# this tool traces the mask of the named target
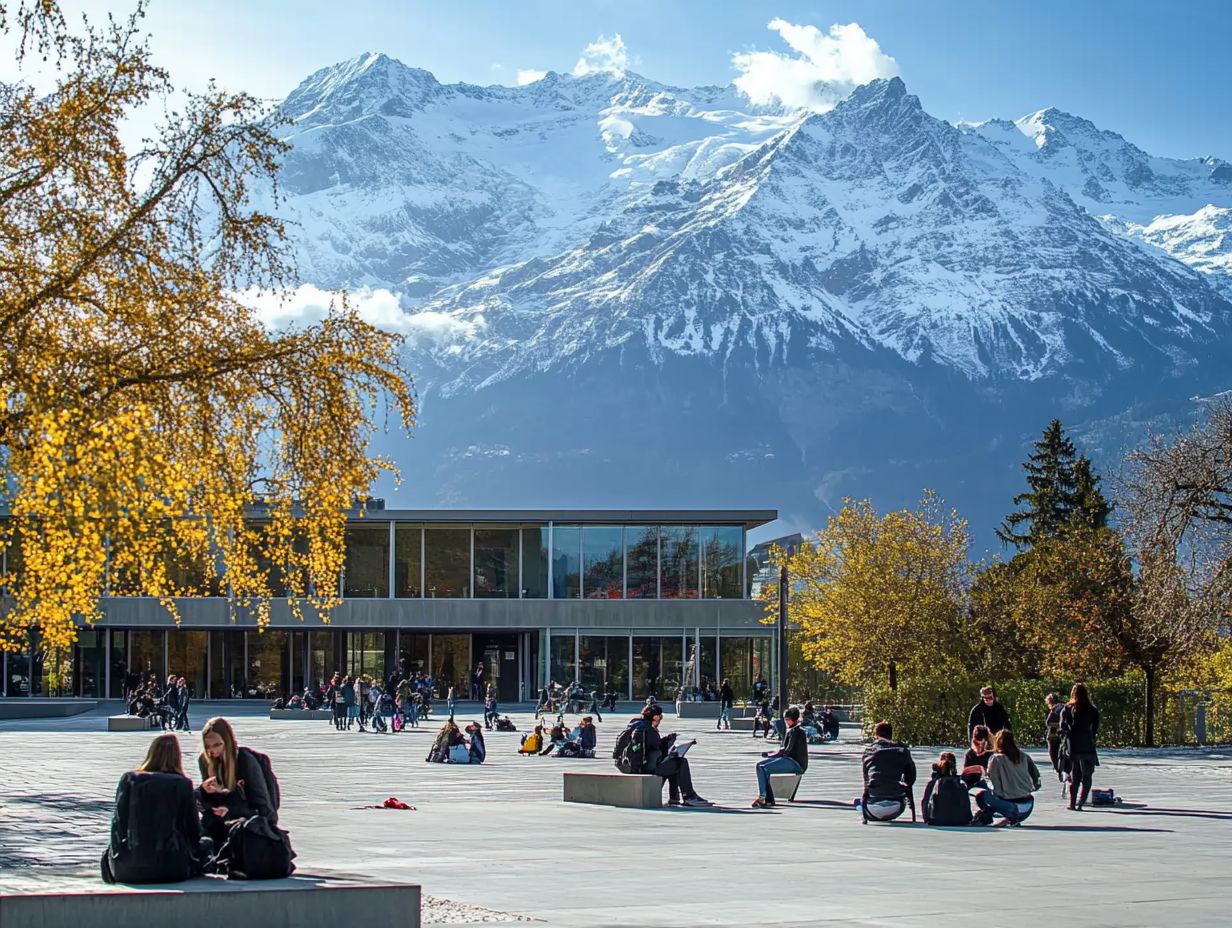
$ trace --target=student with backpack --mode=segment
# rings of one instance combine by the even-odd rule
[[[101,859],[101,875],[104,882],[141,884],[180,882],[200,873],[213,848],[212,842],[202,836],[191,782],[183,772],[180,743],[175,735],[167,733],[154,738],[142,763],[135,770],[124,773],[118,783],[109,844]]]
[[[252,879],[282,878],[294,871],[293,852],[286,832],[278,827],[280,789],[268,756],[238,744],[231,724],[221,717],[209,719],[202,728],[203,750],[198,759],[202,782],[198,790],[198,800],[203,809],[202,825],[219,848],[217,855],[219,863],[233,874]]]
[[[658,731],[663,714],[662,708],[656,704],[644,706],[640,716],[632,720],[618,738],[613,753],[613,759],[618,769],[624,774],[652,774],[666,779],[669,787],[669,806],[708,807],[712,804],[697,794],[693,786],[688,758],[672,750],[676,734],[661,736]]]
[[[972,823],[972,816],[969,789],[957,772],[955,755],[950,751],[941,752],[938,761],[932,765],[932,777],[926,787],[922,803],[924,824],[939,826],[966,826]]]

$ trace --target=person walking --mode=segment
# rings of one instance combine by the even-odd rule
[[[991,686],[984,686],[980,692],[980,701],[974,706],[969,714],[968,725],[969,738],[978,724],[986,726],[991,734],[995,736],[997,732],[1011,727],[1008,714],[1004,707],[996,698],[995,689]]]
[[[365,725],[368,702],[368,687],[362,677],[355,679],[352,689],[354,696],[353,702],[349,707],[349,713],[353,712],[358,722],[358,732],[367,732]]]
[[[792,705],[785,712],[783,718],[787,729],[780,748],[777,752],[762,752],[763,759],[756,764],[755,772],[758,784],[759,796],[752,804],[753,808],[765,809],[776,805],[771,782],[772,774],[788,774],[803,775],[808,766],[807,738],[799,726],[800,710]]]
[[[1091,790],[1094,769],[1099,763],[1096,748],[1096,739],[1099,729],[1100,715],[1092,700],[1087,686],[1082,682],[1074,684],[1069,702],[1063,707],[1060,717],[1060,728],[1063,740],[1061,752],[1067,759],[1070,773],[1068,810],[1082,811]]]
[[[1063,705],[1057,693],[1049,693],[1045,699],[1047,710],[1045,722],[1046,728],[1046,739],[1050,761],[1059,781],[1062,785],[1063,797],[1066,790],[1066,776],[1061,766],[1060,749],[1062,738],[1060,728],[1060,722]]]
[[[732,714],[735,695],[729,678],[723,678],[719,690],[720,709],[716,729],[731,729]]]
[[[448,687],[446,700],[449,718],[451,721],[454,717],[455,713],[456,694],[455,687],[452,685]]]
[[[356,699],[356,692],[355,683],[349,675],[342,678],[339,693],[343,707],[343,713],[345,720],[345,730],[351,730],[354,720],[358,718],[359,714]]]
[[[189,705],[191,701],[191,693],[186,678],[182,676],[177,680],[177,688],[178,712],[175,726],[177,730],[190,731],[190,726],[188,716]]]

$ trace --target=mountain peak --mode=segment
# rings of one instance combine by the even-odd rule
[[[388,115],[409,116],[439,94],[442,88],[432,73],[423,69],[411,67],[383,53],[367,52],[318,71],[305,80],[289,95],[282,108],[287,115],[298,122],[310,116],[332,122],[342,122],[368,115]]]

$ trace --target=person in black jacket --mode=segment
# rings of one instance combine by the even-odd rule
[[[906,807],[906,794],[916,780],[916,768],[909,749],[903,744],[893,741],[891,723],[883,720],[874,725],[874,742],[863,752],[862,765],[865,791],[868,801],[867,816],[882,821],[890,821],[902,814]]]
[[[1059,781],[1064,784],[1065,776],[1060,763],[1060,749],[1061,739],[1060,722],[1063,706],[1057,693],[1049,693],[1045,699],[1047,713],[1045,722],[1046,728],[1046,739],[1050,761]]]
[[[688,759],[672,752],[672,746],[677,737],[675,733],[663,736],[658,731],[663,714],[662,708],[656,704],[644,706],[641,716],[632,720],[628,727],[640,732],[643,740],[645,756],[640,773],[657,775],[666,779],[669,787],[669,805],[683,805],[693,807],[707,807],[713,805],[695,792]]]
[[[1062,753],[1067,758],[1070,771],[1069,798],[1068,809],[1081,811],[1087,800],[1091,788],[1094,769],[1099,763],[1096,748],[1096,739],[1099,728],[1100,714],[1092,701],[1087,686],[1083,683],[1075,683],[1072,689],[1070,701],[1063,707],[1060,718],[1060,726],[1063,742]]]
[[[753,808],[768,808],[776,805],[771,784],[771,775],[787,773],[801,775],[808,769],[807,737],[799,726],[800,710],[794,706],[790,706],[783,715],[786,731],[780,748],[776,753],[764,752],[756,767],[759,796],[752,804]]]
[[[995,736],[1000,730],[1011,728],[1009,717],[1004,707],[996,699],[995,689],[991,686],[984,686],[980,692],[981,699],[972,709],[969,715],[968,726],[969,738],[977,725],[983,725],[987,727],[991,735]]]
[[[163,734],[153,740],[141,765],[121,777],[117,789],[109,845],[101,860],[101,878],[108,883],[166,883],[183,881],[201,872],[202,865],[210,856],[213,845],[208,838],[202,838],[191,781],[183,774],[180,744],[173,734]]]
[[[219,844],[226,838],[231,822],[258,814],[272,826],[278,823],[278,803],[276,795],[272,795],[260,762],[251,750],[238,745],[232,728],[227,720],[217,717],[207,721],[202,728],[203,750],[198,759],[202,782],[198,790],[198,798],[203,810],[202,824],[207,834]]]
[[[716,726],[717,730],[724,727],[730,731],[735,695],[729,678],[723,678],[719,690],[720,711]]]

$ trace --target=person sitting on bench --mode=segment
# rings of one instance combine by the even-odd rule
[[[212,841],[202,837],[192,783],[183,772],[181,748],[177,736],[167,733],[153,739],[143,762],[134,770],[124,773],[118,783],[109,844],[101,859],[101,876],[104,881],[139,884],[180,882],[198,874],[213,850]]]
[[[866,801],[865,816],[878,821],[892,821],[902,814],[907,806],[907,794],[916,780],[916,767],[907,746],[892,740],[892,724],[888,721],[883,720],[876,723],[873,732],[875,741],[864,751],[862,762]]]
[[[802,775],[808,768],[807,737],[799,724],[800,710],[793,705],[786,710],[783,719],[786,729],[780,749],[776,752],[764,752],[755,769],[760,796],[752,803],[753,808],[768,808],[776,805],[771,782],[771,774],[789,774]]]

